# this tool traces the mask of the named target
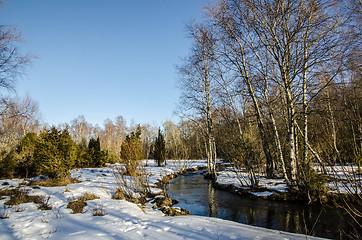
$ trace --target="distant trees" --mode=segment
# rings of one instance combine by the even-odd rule
[[[40,126],[39,108],[37,103],[28,96],[24,98],[14,98],[6,97],[2,98],[2,103],[0,103],[0,107],[2,111],[0,115],[0,156],[4,157],[20,142],[24,135],[28,132],[36,132],[39,130]]]

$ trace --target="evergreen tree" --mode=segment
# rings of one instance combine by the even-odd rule
[[[28,178],[29,174],[34,176],[34,153],[37,141],[39,140],[38,136],[33,132],[31,132],[26,134],[23,138],[21,142],[18,146],[16,150],[16,167],[15,171],[16,175],[23,177]]]
[[[97,139],[91,138],[88,145],[88,155],[90,159],[90,165],[93,167],[100,167],[104,165],[107,162],[108,158],[108,152],[104,151],[102,151],[100,145],[100,141],[99,136]]]
[[[136,131],[132,132],[128,135],[126,137],[125,141],[122,143],[121,148],[120,156],[126,165],[127,170],[129,173],[136,172],[138,164],[137,160],[139,160],[143,159],[142,148],[141,140],[140,137],[141,133],[141,129],[140,125],[138,125]]]
[[[91,160],[89,155],[88,152],[88,145],[87,140],[83,138],[79,144],[77,144],[77,154],[75,166],[77,168],[82,168],[89,167],[90,165]]]
[[[43,174],[48,176],[51,178],[56,178],[69,175],[69,171],[74,165],[76,161],[76,146],[70,135],[68,130],[66,129],[62,131],[57,130],[54,126],[49,130],[45,129],[41,132],[34,151],[35,169],[36,174],[39,175]]]
[[[165,162],[165,151],[166,153],[165,146],[165,142],[164,137],[160,129],[159,128],[158,135],[155,140],[154,151],[154,157],[157,161],[158,162],[158,166],[162,166]]]
[[[93,149],[95,151],[101,151],[100,142],[99,136],[97,139],[91,138],[89,142],[88,147],[89,149]]]
[[[132,132],[128,135],[127,135],[125,140],[123,143],[122,142],[120,156],[121,154],[121,159],[126,161],[135,160],[140,160],[143,158],[141,141],[140,137],[141,133],[141,129],[140,125],[138,125],[136,131]]]

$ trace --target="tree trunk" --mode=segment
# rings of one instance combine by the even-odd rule
[[[295,114],[295,110],[292,98],[292,93],[290,88],[286,88],[287,101],[288,115],[288,133],[289,151],[290,171],[291,183],[295,185],[297,178],[297,166],[296,149],[295,142],[296,144],[295,133],[295,120],[294,118]]]
[[[283,155],[281,144],[278,131],[275,120],[274,116],[269,106],[269,113],[271,120],[273,130],[275,139],[275,142],[279,159],[279,160],[281,164],[283,175],[286,180],[288,185],[290,184],[290,181],[287,172]]]
[[[256,113],[257,120],[259,132],[261,137],[263,149],[266,159],[266,172],[268,178],[273,177],[274,169],[274,162],[271,154],[270,151],[269,145],[266,139],[265,129],[263,121],[262,116],[254,91],[248,78],[248,76],[245,77],[248,88],[248,90],[249,94],[252,99],[253,103]]]

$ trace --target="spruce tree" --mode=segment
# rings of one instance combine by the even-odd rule
[[[88,145],[88,156],[90,161],[90,165],[93,167],[100,167],[104,165],[107,161],[109,159],[109,155],[107,151],[102,151],[101,148],[100,143],[100,139],[98,136],[97,139],[91,138]]]
[[[158,135],[155,140],[154,153],[154,158],[157,160],[158,166],[162,166],[165,162],[165,151],[166,153],[165,146],[165,142],[164,137],[160,129],[159,128]]]

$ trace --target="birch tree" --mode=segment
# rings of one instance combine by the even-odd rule
[[[299,156],[298,145],[296,137],[297,122],[298,116],[302,115],[303,149],[302,163],[307,161],[308,130],[307,128],[308,104],[313,91],[318,91],[313,88],[319,68],[333,59],[339,50],[337,29],[340,25],[338,17],[332,15],[333,5],[329,1],[315,0],[304,1],[298,0],[285,0],[281,1],[271,0],[233,0],[229,1],[220,1],[223,11],[218,15],[226,24],[222,25],[224,32],[231,36],[236,45],[231,45],[232,49],[238,50],[239,59],[232,58],[232,63],[239,63],[243,78],[248,87],[250,95],[253,95],[250,87],[253,82],[251,78],[260,75],[268,77],[267,81],[274,81],[282,88],[287,112],[289,153],[289,162],[290,178],[292,182],[296,182],[298,173],[297,168]],[[272,74],[264,71],[265,66],[277,70]],[[264,65],[266,59],[270,59],[269,63]],[[246,55],[246,49],[252,54]],[[257,112],[256,100],[253,100]],[[246,26],[241,31],[240,26]]]
[[[218,48],[218,52],[225,67],[234,73],[234,77],[238,79],[240,84],[235,86],[239,87],[244,85],[253,105],[263,149],[266,160],[266,172],[268,177],[273,177],[274,163],[267,140],[266,133],[266,129],[260,105],[254,84],[255,80],[255,75],[257,75],[263,70],[262,61],[256,50],[257,46],[255,46],[258,42],[253,33],[252,28],[248,22],[248,14],[242,7],[239,1],[218,1],[214,7],[208,7],[208,15],[213,24],[216,26],[219,41]]]
[[[213,125],[212,114],[213,108],[217,98],[218,91],[214,73],[215,68],[214,63],[214,56],[215,40],[212,32],[210,28],[203,24],[194,23],[194,24],[190,26],[190,36],[193,41],[193,47],[190,56],[184,60],[184,65],[177,68],[180,74],[180,87],[182,91],[181,105],[182,107],[180,112],[185,116],[191,117],[199,126],[203,131],[205,138],[205,145],[208,165],[207,170],[212,179],[216,179],[216,171],[215,167],[216,163],[216,148]],[[201,123],[197,122],[196,118],[202,119]],[[187,114],[191,112],[191,116]]]

